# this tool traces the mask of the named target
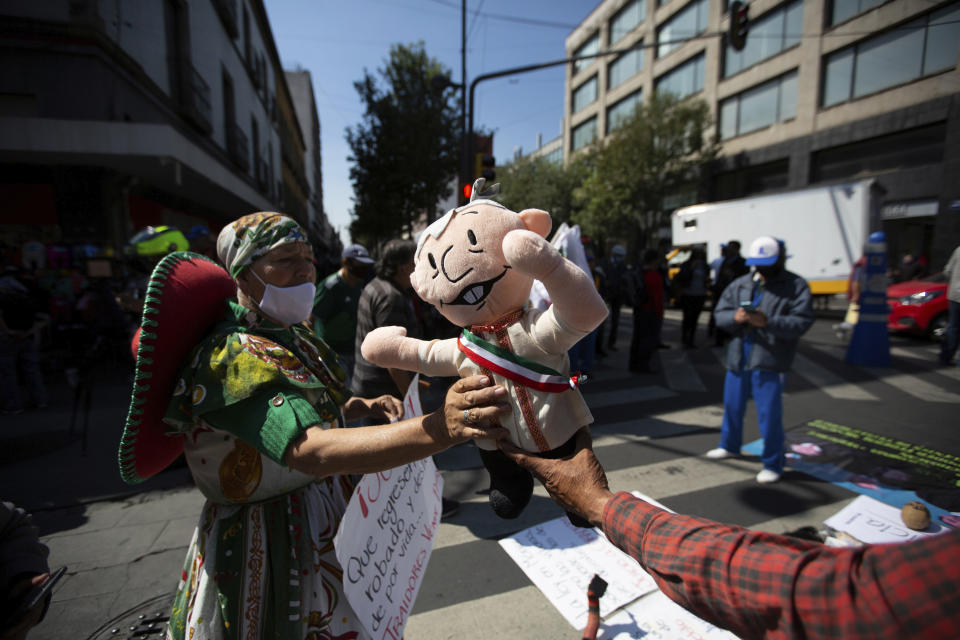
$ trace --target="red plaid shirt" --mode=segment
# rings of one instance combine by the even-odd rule
[[[960,638],[960,532],[956,531],[914,542],[853,548],[832,548],[817,543],[713,522],[702,518],[672,514],[621,491],[606,504],[601,525],[611,542],[638,561],[649,572],[666,595],[703,619],[745,638],[808,638],[851,639]]]

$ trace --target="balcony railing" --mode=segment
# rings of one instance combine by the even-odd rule
[[[231,158],[238,167],[245,171],[249,169],[250,162],[248,141],[247,137],[241,129],[234,123],[227,124],[227,151]]]
[[[238,25],[236,0],[213,0],[213,4],[228,34],[233,38],[237,38],[239,34]]]
[[[193,67],[188,65],[186,69],[186,76],[185,89],[182,96],[182,103],[184,115],[205,134],[209,134],[212,130],[212,111],[210,91],[210,87],[201,75]]]

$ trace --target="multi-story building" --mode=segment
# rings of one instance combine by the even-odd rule
[[[252,211],[277,209],[281,199],[281,128],[277,94],[287,95],[285,81],[262,0],[46,0],[42,2],[12,0],[1,5],[3,39],[0,43],[0,190],[5,203],[0,219],[0,242],[12,248],[30,240],[68,245],[89,244],[118,252],[135,231],[146,225],[172,224],[186,231],[194,224],[205,224],[216,234],[225,222]],[[292,212],[306,224],[306,208]]]
[[[286,80],[303,136],[305,146],[304,161],[305,178],[308,188],[309,197],[306,203],[311,238],[316,246],[318,263],[327,262],[326,268],[338,268],[339,260],[343,247],[339,235],[329,222],[324,211],[322,196],[321,130],[310,72],[302,69],[285,71]]]
[[[892,256],[906,250],[929,255],[934,266],[941,265],[960,240],[960,35],[960,1],[913,0],[755,0],[749,3],[750,24],[745,49],[736,52],[721,34],[728,30],[730,17],[727,0],[604,0],[565,40],[569,57],[642,46],[624,53],[583,60],[567,66],[564,150],[566,157],[607,136],[638,102],[656,90],[704,99],[711,108],[716,124],[709,133],[722,141],[722,159],[706,172],[699,194],[678,194],[674,206],[694,200],[719,200],[873,176],[884,190],[881,214]]]

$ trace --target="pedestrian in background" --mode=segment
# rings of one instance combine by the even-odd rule
[[[661,238],[658,242],[657,248],[658,256],[658,263],[657,268],[662,278],[665,303],[669,302],[669,294],[671,286],[671,279],[669,275],[669,265],[667,259],[667,255],[671,248],[672,244],[670,238]],[[658,349],[669,349],[670,345],[664,342],[662,337],[663,315],[661,314],[656,330],[657,346]]]
[[[948,301],[948,325],[941,346],[939,361],[942,365],[949,365],[960,344],[960,245],[953,252],[944,269],[944,274],[948,281],[947,297]]]
[[[752,394],[756,405],[760,431],[763,438],[762,469],[755,478],[761,483],[777,482],[782,475],[784,464],[784,432],[782,416],[782,396],[785,374],[791,367],[800,337],[812,326],[814,319],[811,293],[807,282],[799,276],[785,269],[786,249],[784,241],[763,235],[751,244],[746,264],[755,268],[755,273],[742,276],[734,281],[724,292],[715,312],[717,327],[727,331],[732,335],[725,354],[724,412],[720,445],[706,454],[710,459],[721,459],[739,454],[742,442],[743,422],[747,403]]]
[[[607,278],[607,301],[610,311],[610,333],[607,340],[607,349],[616,351],[616,345],[621,308],[626,300],[629,283],[627,276],[626,250],[623,245],[617,244],[611,250],[610,260],[605,271]]]
[[[315,334],[322,339],[336,352],[342,363],[347,376],[347,387],[351,384],[355,363],[355,347],[359,300],[374,262],[366,248],[358,244],[353,244],[346,247],[341,253],[341,266],[339,270],[325,277],[318,286],[312,311],[312,323]]]
[[[741,246],[739,240],[730,240],[723,248],[723,259],[718,268],[712,289],[713,300],[712,305],[714,311],[727,286],[737,278],[749,272],[744,259],[740,254]],[[729,334],[716,327],[714,335],[716,346],[723,346],[729,338]],[[711,320],[715,323],[714,315],[711,311]]]
[[[704,249],[696,246],[691,252],[690,256],[683,264],[676,277],[680,290],[680,303],[682,311],[681,341],[684,348],[691,349],[696,347],[695,338],[698,319],[704,305],[708,288],[708,268]]]
[[[375,276],[363,289],[359,300],[355,341],[355,366],[351,389],[356,395],[374,397],[387,394],[403,399],[413,375],[406,371],[380,368],[364,359],[361,353],[361,345],[367,334],[375,328],[387,326],[403,326],[410,338],[424,338],[423,333],[415,311],[410,276],[414,269],[414,256],[417,245],[412,240],[394,239],[386,244],[378,261],[375,265]]]
[[[45,296],[33,277],[18,267],[10,265],[4,268],[0,281],[0,411],[4,414],[18,414],[23,412],[25,406],[21,393],[21,379],[19,371],[23,371],[23,380],[34,407],[43,408],[47,406],[48,396],[41,369],[40,349],[41,332],[50,322]]]
[[[641,268],[636,275],[636,285],[632,304],[634,322],[630,348],[629,371],[640,373],[655,373],[657,370],[652,361],[653,354],[657,348],[657,327],[664,313],[664,296],[663,281],[657,268],[659,253],[654,249],[648,249],[643,254]]]
[[[590,269],[590,273],[598,292],[606,302],[607,296],[606,275],[603,269],[596,261],[595,256],[591,253],[587,253],[587,261]],[[594,331],[595,337],[595,355],[599,357],[604,357],[609,354],[603,349],[605,334],[605,323],[601,323]]]

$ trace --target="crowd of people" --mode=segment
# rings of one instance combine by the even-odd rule
[[[190,295],[190,287],[163,287],[167,279],[190,283],[197,258],[158,255],[163,267],[122,295],[103,281],[81,287],[74,313],[96,332],[118,332],[124,317],[151,320],[135,364],[137,379],[158,381],[162,369],[177,384],[137,386],[120,452],[123,477],[141,479],[168,464],[151,444],[158,436],[181,433],[183,453],[198,488],[207,498],[190,544],[172,609],[168,637],[197,639],[247,637],[368,637],[343,595],[332,541],[358,476],[415,461],[471,439],[489,440],[539,479],[559,505],[604,530],[610,540],[647,569],[669,597],[706,620],[745,637],[901,637],[948,637],[959,628],[960,570],[951,561],[960,546],[960,533],[891,548],[838,549],[666,512],[623,493],[612,495],[585,428],[577,435],[575,453],[553,461],[510,446],[498,418],[508,410],[505,389],[487,376],[442,381],[423,417],[402,420],[401,400],[412,381],[408,372],[377,368],[362,357],[359,347],[370,330],[399,324],[413,337],[449,337],[459,331],[415,295],[410,285],[416,244],[399,238],[384,244],[376,259],[360,244],[345,247],[337,271],[318,275],[313,250],[301,225],[283,214],[257,212],[226,225],[208,248],[229,277],[226,297]],[[753,397],[764,442],[758,483],[780,481],[784,466],[782,407],[783,375],[790,367],[800,338],[814,322],[808,283],[786,268],[786,242],[764,235],[752,241],[744,258],[739,241],[730,240],[712,265],[697,248],[671,277],[666,258],[669,242],[642,252],[631,269],[624,245],[613,245],[605,262],[586,255],[593,282],[609,306],[609,324],[594,331],[588,344],[600,358],[617,349],[622,306],[633,307],[628,369],[641,374],[656,372],[654,354],[663,347],[663,310],[674,298],[682,309],[681,347],[696,349],[699,316],[711,298],[709,335],[725,349],[724,417],[719,446],[705,455],[717,460],[739,454],[746,404]],[[4,302],[0,338],[4,367],[10,358],[37,361],[24,338],[39,335],[51,321],[40,291],[27,274],[8,268],[0,279]],[[960,248],[949,260],[951,327],[944,349],[955,348],[960,317]],[[42,378],[25,365],[30,399],[37,408],[48,402]],[[29,575],[19,575],[18,589],[42,584],[49,574],[43,557]],[[5,390],[3,411],[22,411],[23,401]],[[23,631],[43,615],[37,608],[16,627]],[[252,592],[245,584],[270,584],[270,590]],[[155,293],[148,309],[143,306],[147,286]],[[456,505],[444,500],[444,513],[452,513]],[[190,315],[169,311],[191,307]]]

